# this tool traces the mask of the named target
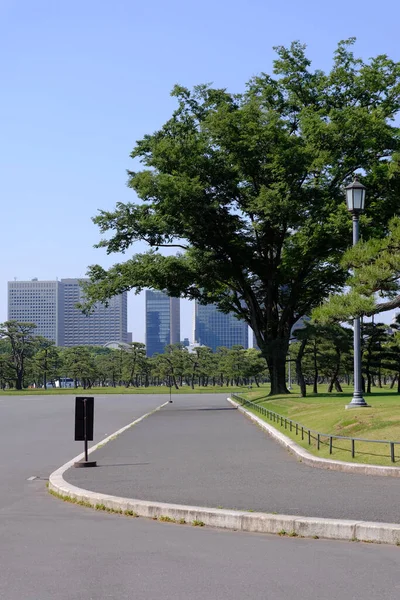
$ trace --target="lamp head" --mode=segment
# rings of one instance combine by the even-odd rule
[[[366,191],[366,187],[359,181],[359,177],[356,173],[354,176],[353,182],[346,187],[346,201],[348,210],[354,215],[358,215],[364,211],[365,203]]]

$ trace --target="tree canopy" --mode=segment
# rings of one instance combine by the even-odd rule
[[[88,274],[91,281],[86,289],[87,307],[123,291],[133,289],[138,292],[147,287],[206,303],[216,303],[220,310],[233,313],[250,325],[271,374],[271,394],[286,392],[285,363],[291,328],[300,317],[308,314],[331,294],[342,289],[349,271],[340,261],[351,240],[351,222],[345,206],[343,189],[357,169],[369,191],[369,200],[363,220],[369,237],[386,235],[388,220],[398,212],[400,201],[400,149],[399,130],[393,122],[400,108],[400,65],[382,54],[365,63],[351,51],[354,39],[338,43],[330,73],[313,70],[304,45],[294,41],[289,48],[277,47],[273,76],[264,73],[251,79],[242,94],[201,84],[192,90],[176,85],[171,94],[177,99],[177,107],[171,118],[157,131],[138,140],[130,157],[140,160],[144,169],[130,172],[128,183],[139,199],[137,203],[117,203],[115,210],[101,210],[93,220],[107,236],[98,243],[110,253],[127,252],[135,242],[146,241],[149,251],[136,254],[106,270],[99,265],[91,265]],[[160,248],[174,248],[177,254],[165,256]]]
[[[323,305],[314,310],[313,316],[317,320],[323,322],[343,320],[364,315],[369,316],[400,307],[400,217],[395,217],[390,221],[387,233],[383,238],[374,238],[367,241],[362,241],[345,253],[342,263],[344,268],[352,269],[353,273],[347,280],[348,289],[345,293],[334,295]]]

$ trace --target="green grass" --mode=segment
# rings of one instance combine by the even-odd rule
[[[364,395],[371,408],[365,408],[346,410],[345,405],[350,403],[352,395],[352,388],[344,387],[344,393],[320,393],[316,395],[311,394],[305,398],[301,398],[298,389],[295,385],[290,395],[267,397],[265,390],[254,390],[240,395],[270,410],[294,420],[308,428],[327,434],[391,441],[400,441],[400,395],[387,388],[381,389],[375,388],[373,393]],[[400,446],[395,445],[395,463],[390,462],[390,444],[377,444],[365,442],[355,442],[355,459],[351,456],[351,442],[347,440],[333,440],[333,453],[329,455],[329,438],[321,438],[321,449],[317,450],[315,440],[311,440],[311,447],[308,443],[308,437],[305,433],[303,442],[300,433],[296,437],[295,428],[290,432],[289,423],[286,428],[262,415],[255,413],[261,418],[265,420],[312,453],[318,456],[351,462],[392,466],[400,466]]]
[[[0,395],[14,396],[21,395],[93,395],[116,394],[161,394],[170,395],[170,388],[166,386],[154,386],[137,388],[133,387],[118,386],[116,387],[94,387],[86,390],[81,387],[75,388],[53,388],[46,390],[41,388],[20,390],[10,389],[0,391]],[[237,387],[227,386],[197,386],[193,389],[189,386],[182,386],[177,390],[172,388],[171,392],[172,396],[178,394],[221,393],[240,393],[248,389],[246,386]],[[264,385],[264,390],[267,389]]]

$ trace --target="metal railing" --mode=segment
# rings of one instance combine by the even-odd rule
[[[231,397],[242,405],[246,406],[264,416],[272,422],[276,423],[286,429],[289,427],[290,432],[295,431],[296,436],[301,434],[301,438],[304,442],[305,436],[308,440],[308,446],[315,439],[317,450],[320,450],[321,445],[329,446],[329,454],[333,454],[333,439],[344,440],[349,440],[351,443],[351,454],[353,459],[355,456],[356,442],[384,444],[388,444],[390,448],[390,454],[391,462],[395,463],[395,444],[399,445],[400,441],[378,440],[343,436],[323,433],[309,428],[300,423],[279,414],[255,403],[243,398],[237,394],[231,394]],[[337,448],[341,450],[346,450],[343,448]],[[368,454],[364,450],[363,454]]]

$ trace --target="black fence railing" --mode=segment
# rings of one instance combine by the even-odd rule
[[[286,417],[248,400],[243,398],[237,394],[231,394],[232,399],[269,419],[272,422],[285,429],[289,428],[290,432],[295,432],[296,436],[301,435],[301,441],[308,440],[308,445],[312,445],[312,441],[315,441],[317,450],[320,450],[321,446],[329,446],[329,454],[333,454],[333,440],[348,440],[351,444],[351,452],[352,458],[355,458],[356,450],[356,442],[382,444],[388,445],[390,452],[390,456],[391,462],[396,463],[395,450],[395,445],[399,445],[400,441],[379,440],[342,436],[334,434],[327,434],[309,428],[300,423]],[[337,448],[343,451],[344,448]],[[367,454],[364,450],[362,454]]]

